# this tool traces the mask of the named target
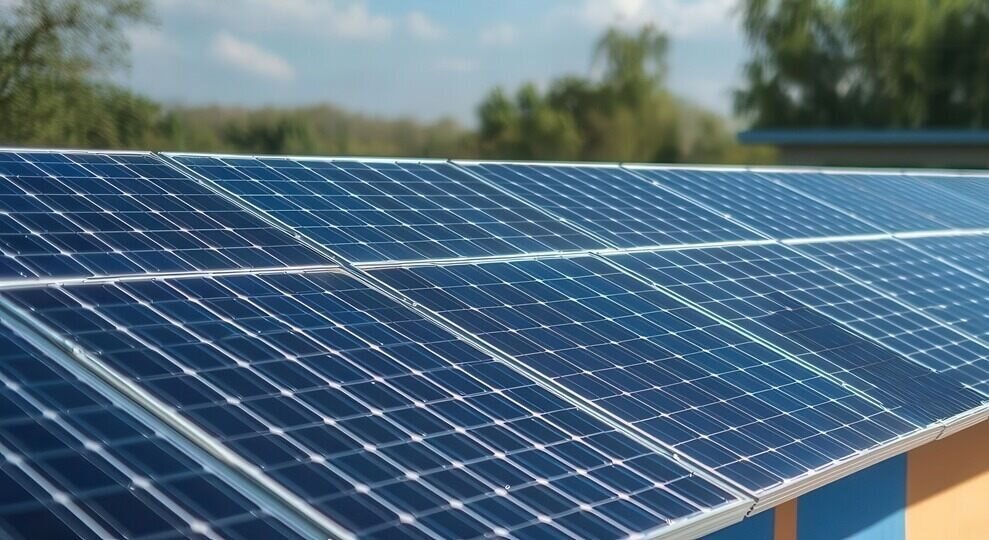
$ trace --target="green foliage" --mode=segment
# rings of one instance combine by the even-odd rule
[[[448,120],[425,124],[406,119],[384,120],[347,112],[332,106],[322,105],[297,108],[271,108],[251,110],[225,107],[176,108],[167,115],[177,128],[155,148],[212,152],[242,152],[276,154],[294,154],[427,157],[476,156],[472,133]]]
[[[167,108],[108,82],[108,75],[126,60],[127,44],[121,29],[150,20],[147,0],[0,0],[0,145],[159,149],[240,153],[443,157],[631,161],[766,161],[769,155],[740,149],[719,118],[675,99],[665,88],[667,37],[650,26],[629,34],[612,28],[598,42],[594,60],[599,78],[565,77],[552,82],[546,91],[527,83],[511,96],[495,88],[479,107],[480,127],[475,133],[447,120],[427,124],[407,119],[381,119],[350,113],[331,106],[249,109],[227,107]]]
[[[665,87],[667,37],[649,25],[636,32],[627,33],[617,29],[609,29],[598,43],[595,58],[603,75],[598,80],[571,76],[556,79],[544,93],[532,84],[523,85],[512,99],[500,88],[493,89],[479,107],[479,152],[484,157],[518,159],[667,162],[705,160],[766,161],[772,157],[763,150],[740,149],[719,119],[678,100]]]
[[[945,127],[986,127],[989,120],[989,1],[977,0],[744,0],[742,6],[743,24],[755,54],[746,67],[746,87],[736,93],[736,109],[741,113],[750,116],[757,127]]]
[[[7,3],[0,10],[0,143],[37,144],[135,146],[146,143],[157,122],[158,108],[154,103],[115,87],[94,82],[123,60],[128,49],[120,31],[122,25],[147,20],[148,12],[144,0],[22,0]]]

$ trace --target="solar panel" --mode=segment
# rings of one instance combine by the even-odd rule
[[[270,226],[148,153],[26,152],[0,151],[0,279],[51,277],[85,277],[110,275],[297,266],[327,263],[325,259],[281,231]]]
[[[163,538],[180,537],[225,538],[302,538],[298,534],[237,491],[191,457],[20,338],[0,324],[0,451],[5,459],[0,462],[0,536],[13,539],[44,538]]]
[[[507,255],[537,252],[599,248],[603,245],[559,219],[491,186],[445,162],[388,161],[229,157],[174,155],[175,160],[352,262],[365,262]]]
[[[879,309],[875,295],[836,272],[782,245],[765,245],[628,254],[608,257],[613,261],[718,316],[733,323],[864,393],[895,412],[921,425],[958,415],[981,404],[981,397],[913,362],[904,356],[848,329],[820,310],[827,304],[850,304],[860,310]]]
[[[980,235],[972,236],[945,236],[926,238],[912,238],[907,243],[912,246],[932,255],[939,259],[976,274],[985,279],[989,279],[989,236]]]
[[[632,170],[639,174],[701,202],[720,213],[727,215],[773,238],[795,238],[883,233],[880,228],[850,216],[842,210],[801,194],[758,172],[718,170],[667,169],[636,165]]]
[[[984,413],[989,388],[989,270],[989,179],[926,175],[725,171],[629,166],[221,156],[112,152],[0,150],[0,309],[11,318],[0,325],[0,536],[279,538],[311,535],[317,529],[363,537],[624,537],[701,534],[760,505],[768,505],[892,452],[903,450]],[[938,230],[904,239],[868,240],[851,236]]]
[[[793,188],[806,195],[847,211],[851,216],[873,224],[888,232],[896,232],[951,229],[960,227],[973,228],[983,228],[989,226],[989,209],[955,196],[939,188],[931,182],[905,176],[888,174],[790,173],[765,173],[764,175]]]
[[[761,236],[730,220],[649,182],[624,169],[614,166],[582,166],[520,164],[482,162],[462,164],[466,169],[548,211],[592,233],[614,247],[623,248],[757,239]]]
[[[983,342],[972,339],[972,332],[985,336],[987,318],[978,306],[979,298],[986,298],[986,282],[958,270],[900,241],[886,240],[869,242],[826,243],[801,245],[797,249],[818,259],[825,264],[841,271],[912,308],[915,312],[904,316],[904,324],[896,328],[892,319],[884,317],[876,322],[887,328],[873,330],[870,335],[884,340],[901,342],[896,348],[934,369],[953,372],[966,383],[989,395],[989,350]]]
[[[979,203],[985,205],[985,201],[989,201],[989,177],[985,176],[973,176],[969,177],[958,175],[960,176],[930,176],[925,178],[925,180],[933,183],[943,189],[951,192],[969,201]]]
[[[483,341],[604,410],[753,491],[767,489],[896,438],[915,428],[909,423],[797,363],[737,333],[599,259],[582,257],[373,270],[373,275]]]
[[[612,428],[351,277],[337,271],[178,278],[13,290],[4,294],[54,330],[92,352],[99,360],[179,413],[347,529],[359,535],[473,537],[493,534],[548,537],[588,536],[616,538],[660,529],[689,517],[720,510],[738,502],[736,496]]]

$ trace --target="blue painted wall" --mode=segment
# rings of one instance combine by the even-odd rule
[[[905,536],[906,476],[907,455],[900,455],[807,494],[799,499],[797,512],[798,538],[802,540],[831,540],[836,539],[875,540],[902,540]]]

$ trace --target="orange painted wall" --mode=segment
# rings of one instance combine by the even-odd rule
[[[906,532],[907,540],[951,539],[956,540],[984,540],[989,532],[989,422],[984,422],[944,439],[909,452],[907,460],[907,491]]]
[[[774,540],[796,540],[797,536],[797,508],[798,500],[794,499],[781,504],[774,508]]]

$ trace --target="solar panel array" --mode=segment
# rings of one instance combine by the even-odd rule
[[[206,538],[297,538],[302,537],[203,466],[171,442],[140,422],[6,327],[0,325],[0,346],[4,352],[0,367],[0,449],[6,461],[0,463],[0,532],[6,538],[176,538],[196,535]]]
[[[761,490],[881,444],[916,427],[795,362],[734,331],[599,259],[583,257],[479,265],[379,270],[379,277],[416,301],[583,398],[750,489]]]
[[[879,459],[986,417],[989,392],[989,325],[980,306],[989,295],[989,205],[982,177],[682,169],[635,166],[496,163],[0,150],[0,312],[10,324],[0,329],[0,447],[8,458],[0,467],[0,533],[26,537],[47,526],[53,535],[144,537],[575,537],[698,536],[740,519],[755,505],[772,504]]]
[[[4,153],[0,155],[0,278],[69,277],[296,266],[326,263],[326,259],[261,220],[150,154],[35,153]]]

